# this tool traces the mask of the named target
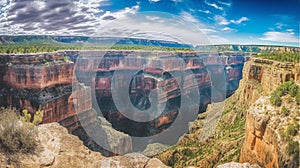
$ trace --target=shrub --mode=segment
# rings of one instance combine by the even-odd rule
[[[29,111],[25,109],[22,111],[23,115],[24,116],[20,116],[20,120],[24,122],[33,123],[31,124],[37,125],[41,123],[43,118],[43,111],[40,110],[36,111],[34,115],[33,114],[33,118],[32,120],[32,115],[28,112]]]
[[[299,127],[298,125],[289,125],[287,129],[287,135],[290,136],[295,136],[297,134]]]
[[[293,97],[295,97],[298,92],[299,88],[293,81],[293,85],[292,83],[289,87],[289,89],[288,93]]]
[[[284,105],[281,110],[281,111],[284,116],[288,116],[289,115],[289,111]]]
[[[270,100],[271,104],[279,107],[280,106],[281,106],[282,101],[278,94],[277,95],[274,91],[271,95]]]
[[[16,110],[12,109],[10,109],[0,108],[0,147],[2,147],[6,153],[10,154],[9,155],[17,153],[33,153],[36,149],[37,146],[36,133],[34,130],[34,125],[30,124],[27,124],[19,120],[19,118],[16,113]]]
[[[298,105],[300,105],[300,91],[298,91],[298,93],[296,95],[295,99]]]
[[[293,158],[298,158],[299,160],[299,142],[297,141],[289,141],[287,148],[287,152],[289,155],[295,157]]]

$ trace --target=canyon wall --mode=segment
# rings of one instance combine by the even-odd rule
[[[258,167],[299,167],[299,163],[297,163],[297,152],[289,154],[287,152],[290,141],[300,141],[300,136],[299,129],[294,122],[299,122],[300,110],[294,99],[295,98],[283,97],[283,104],[281,107],[275,107],[270,104],[269,97],[270,93],[281,84],[293,78],[299,84],[299,64],[283,63],[251,57],[250,61],[244,63],[243,77],[238,88],[233,95],[226,99],[221,119],[218,122],[213,134],[206,141],[200,140],[207,122],[207,115],[209,115],[210,107],[206,112],[199,114],[196,120],[190,124],[189,132],[179,139],[174,147],[170,148],[163,152],[156,155],[155,157],[162,161],[167,165],[174,167],[216,167],[219,165],[231,167],[236,165],[224,164],[224,163],[235,162],[258,164]],[[286,131],[294,124],[297,130],[293,130],[296,136],[282,136],[282,130]],[[289,110],[288,114],[283,114],[282,109],[284,105]],[[222,108],[214,108],[214,111],[219,112]],[[293,148],[297,151],[297,146]]]
[[[215,101],[221,101],[234,92],[237,88],[242,77],[242,71],[245,60],[244,55],[231,53],[225,56],[214,53],[176,52],[157,52],[153,53],[145,51],[63,51],[63,52],[39,54],[24,54],[0,55],[1,60],[0,65],[0,84],[0,106],[13,106],[20,110],[26,109],[33,115],[38,110],[42,110],[44,114],[42,123],[58,122],[74,134],[85,140],[85,144],[94,150],[104,152],[96,143],[90,141],[83,127],[96,127],[99,121],[97,116],[101,115],[112,124],[108,127],[101,127],[123,142],[120,146],[110,143],[112,153],[125,153],[131,150],[131,138],[123,133],[120,137],[120,131],[135,136],[147,136],[157,134],[166,129],[173,123],[179,113],[181,102],[180,97],[188,94],[194,87],[200,92],[200,106],[198,111],[202,112],[211,101],[212,84],[211,76],[223,76],[226,83],[225,92],[218,95]],[[157,100],[158,104],[166,104],[166,108],[160,116],[149,122],[136,122],[125,117],[117,108],[112,97],[112,79],[117,71],[124,75],[118,76],[118,86],[128,89],[130,102],[139,110],[146,110],[151,106],[150,97],[150,92],[159,89],[163,92],[162,96]],[[126,86],[125,80],[131,77],[130,86]],[[127,76],[126,72],[135,72],[133,77]],[[180,74],[175,78],[173,74]],[[106,155],[113,155],[109,151]],[[116,97],[122,97],[117,93]],[[194,78],[196,83],[191,82]],[[148,113],[146,117],[151,117]],[[183,86],[185,91],[182,91]]]
[[[232,53],[226,56],[221,56],[216,53],[176,52],[160,52],[132,51],[87,51],[79,53],[71,51],[66,51],[70,55],[72,60],[76,60],[75,74],[76,78],[81,82],[92,87],[95,94],[97,104],[105,118],[117,129],[128,134],[138,136],[147,136],[156,134],[169,127],[175,119],[180,109],[180,96],[184,96],[189,93],[189,89],[197,87],[200,94],[200,105],[199,112],[204,111],[208,103],[211,103],[211,87],[212,85],[210,76],[216,76],[224,73],[224,83],[227,87],[224,91],[226,95],[218,95],[220,100],[232,94],[238,87],[239,81],[242,77],[242,70],[245,59],[244,55]],[[122,87],[129,90],[129,97],[132,104],[140,110],[146,110],[151,106],[150,97],[150,91],[159,89],[163,92],[157,103],[162,104],[166,103],[166,107],[161,115],[154,120],[147,123],[136,122],[127,118],[118,110],[112,97],[112,79],[118,80],[118,87]],[[125,82],[128,78],[132,78],[129,85]],[[121,93],[116,93],[115,97],[122,97]],[[185,92],[181,89],[185,81]],[[116,73],[123,74],[116,78]],[[194,78],[198,83],[191,82]],[[132,76],[127,76],[131,73],[135,74]],[[174,77],[174,74],[179,74],[179,76]],[[151,117],[149,116],[140,116],[143,117]],[[100,60],[99,56],[103,56]]]
[[[295,159],[287,154],[286,147],[288,143],[283,140],[284,139],[283,135],[279,133],[281,128],[285,128],[292,123],[294,119],[299,120],[299,109],[297,104],[291,100],[291,102],[284,102],[282,106],[286,106],[289,110],[289,114],[286,116],[281,114],[281,107],[275,107],[270,103],[269,98],[261,95],[268,95],[281,84],[292,79],[299,81],[299,71],[300,73],[299,65],[290,63],[282,63],[274,61],[253,58],[251,61],[245,64],[244,73],[244,78],[241,82],[241,87],[243,89],[239,97],[239,101],[244,104],[251,105],[246,113],[245,138],[241,152],[240,161],[245,162],[256,163],[262,166],[271,168],[276,167],[298,167],[299,165]],[[299,139],[298,137],[289,136],[288,140]]]
[[[73,97],[79,97],[75,95],[82,95],[88,98],[91,98],[90,88],[78,83],[76,85],[82,89],[72,92],[73,72],[74,63],[66,59],[66,55],[62,52],[57,53],[38,54],[2,55],[1,57],[2,63],[2,69],[5,68],[5,71],[1,71],[3,74],[1,79],[3,84],[1,88],[1,105],[6,106],[12,106],[21,110],[26,109],[33,115],[38,110],[42,110],[44,114],[42,123],[59,122],[68,128],[70,132],[76,130],[80,125],[76,113],[84,115],[88,118],[89,121],[81,124],[92,124],[97,113],[92,108],[91,99],[82,99],[78,100],[74,103]],[[74,106],[80,107],[76,112]]]

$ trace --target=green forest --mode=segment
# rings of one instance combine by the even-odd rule
[[[274,52],[272,53],[268,53],[258,54],[256,57],[267,59],[283,62],[300,62],[300,53],[281,52]]]
[[[29,53],[53,52],[61,50],[99,50],[103,49],[122,50],[140,50],[169,51],[192,51],[192,49],[186,48],[165,47],[159,46],[153,46],[133,45],[119,45],[109,46],[89,45],[84,45],[86,46],[78,45],[70,45],[66,44],[58,45],[38,45],[18,44],[11,44],[7,45],[0,45],[0,53],[12,54]]]

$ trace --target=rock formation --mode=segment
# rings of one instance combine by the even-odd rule
[[[295,122],[299,122],[299,105],[296,105],[294,98],[284,97],[283,104],[290,111],[287,116],[282,115],[281,108],[271,106],[268,97],[273,90],[283,83],[293,78],[299,84],[299,64],[285,63],[261,59],[252,58],[244,65],[243,74],[243,78],[240,82],[240,86],[233,95],[226,100],[223,114],[212,136],[204,142],[199,138],[203,130],[203,126],[207,113],[199,114],[195,122],[191,123],[189,133],[180,139],[176,146],[156,156],[155,156],[166,164],[173,167],[186,167],[190,166],[201,167],[213,167],[230,162],[248,162],[251,164],[257,164],[262,167],[299,167],[296,159],[297,153],[287,153],[288,141],[299,141],[299,130],[296,131],[295,136],[287,136],[282,130],[286,131],[291,124]]]
[[[160,52],[126,51],[87,51],[79,53],[70,51],[69,55],[76,61],[75,73],[78,80],[94,88],[93,92],[95,93],[98,105],[105,118],[112,123],[114,128],[131,135],[140,136],[146,136],[156,134],[167,128],[175,119],[178,113],[180,106],[180,96],[184,96],[181,90],[181,82],[176,80],[188,81],[186,88],[191,88],[198,87],[201,98],[200,106],[200,112],[206,108],[207,104],[211,102],[211,81],[210,77],[224,72],[227,87],[226,89],[227,95],[231,95],[237,88],[242,75],[242,70],[245,59],[244,55],[231,53],[230,55],[220,56],[218,54],[189,52]],[[159,104],[166,103],[166,108],[161,116],[148,123],[139,123],[128,119],[118,110],[112,97],[112,80],[116,72],[123,75],[118,79],[118,87],[123,87],[127,78],[132,78],[129,89],[129,95],[131,103],[140,110],[146,110],[151,106],[149,93],[153,90],[159,89],[163,90],[163,96],[158,101]],[[126,73],[136,72],[134,76],[126,76]],[[173,75],[180,72],[182,76],[175,78]],[[191,82],[194,77],[199,84],[194,84]],[[119,98],[122,95],[114,95]],[[99,55],[104,58],[99,59]],[[211,72],[207,72],[210,67]],[[188,72],[193,72],[187,76]]]
[[[124,156],[106,157],[102,156],[100,153],[92,151],[83,145],[82,141],[79,140],[78,137],[68,134],[68,130],[56,123],[49,124],[44,124],[37,127],[37,131],[38,135],[37,137],[39,142],[38,147],[39,150],[34,154],[30,155],[19,155],[19,161],[18,166],[26,168],[38,168],[42,167],[61,168],[83,168],[87,167],[89,168],[110,167],[114,168],[121,167],[127,167],[148,168],[157,167],[163,168],[167,167],[161,162],[157,159],[151,159],[137,153],[128,154]],[[14,167],[12,163],[8,163],[8,159],[6,155],[0,152],[0,167],[6,167],[10,168]]]
[[[288,142],[285,142],[284,138],[284,134],[280,132],[290,125],[293,125],[293,120],[299,120],[299,106],[292,100],[287,102],[283,101],[283,105],[289,109],[289,114],[286,116],[282,114],[281,109],[283,107],[275,107],[270,104],[269,97],[265,97],[260,95],[268,95],[281,84],[292,79],[299,81],[299,74],[300,70],[298,65],[258,59],[252,59],[254,60],[245,65],[244,72],[250,74],[244,79],[249,81],[248,85],[255,80],[256,88],[252,90],[247,86],[241,96],[242,103],[248,102],[252,105],[248,110],[246,116],[246,126],[245,124],[246,133],[245,138],[241,152],[241,156],[240,161],[243,162],[257,163],[264,167],[298,167],[299,163],[290,156],[287,154],[286,149]],[[299,137],[294,137],[290,135],[286,138],[290,140],[300,141]],[[299,134],[299,128],[297,134]]]
[[[221,101],[227,96],[231,95],[237,88],[242,75],[241,71],[246,60],[243,54],[228,53],[222,56],[216,53],[176,52],[121,51],[64,51],[55,53],[35,54],[22,54],[0,55],[1,60],[0,65],[0,81],[1,85],[0,106],[13,106],[21,110],[26,108],[32,115],[38,110],[44,111],[43,123],[57,122],[66,127],[72,133],[79,136],[83,140],[89,139],[82,127],[94,127],[98,122],[98,114],[106,118],[117,131],[113,131],[117,139],[124,143],[111,147],[112,153],[128,153],[131,149],[131,138],[124,134],[121,137],[119,131],[136,136],[147,136],[157,134],[169,127],[178,115],[180,107],[180,97],[189,94],[194,87],[200,92],[200,105],[199,112],[204,111],[206,107],[211,101],[212,81],[211,76],[224,75],[225,95],[219,94],[215,101]],[[124,73],[119,78],[118,87],[125,86],[129,91],[129,100],[138,110],[147,110],[151,105],[151,91],[160,89],[164,95],[157,100],[158,104],[166,104],[166,108],[160,116],[148,122],[137,122],[127,118],[118,110],[112,97],[112,80],[116,72]],[[130,87],[126,86],[125,82],[129,77],[125,75],[128,72],[136,72],[130,83]],[[85,144],[95,150],[103,152],[96,144],[85,141]],[[111,132],[111,128],[103,127],[104,130]],[[196,83],[191,82],[195,78]],[[184,86],[186,91],[181,90]],[[146,117],[151,117],[148,113]],[[177,73],[178,77],[173,76]]]

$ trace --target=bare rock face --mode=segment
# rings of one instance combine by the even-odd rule
[[[260,115],[254,112],[251,106],[246,116],[246,134],[243,146],[241,153],[241,161],[247,161],[253,163],[253,162],[258,163],[267,167],[279,167],[278,162],[279,157],[278,144],[278,134],[270,127],[268,125],[271,116],[265,115]]]
[[[246,118],[246,124],[245,129],[246,133],[245,138],[241,152],[241,156],[240,161],[243,162],[257,163],[265,167],[271,168],[274,167],[299,167],[298,159],[294,157],[298,154],[292,153],[288,154],[287,151],[289,141],[300,141],[299,130],[296,130],[296,132],[293,136],[286,133],[286,129],[293,126],[295,118],[300,115],[299,108],[295,103],[289,103],[283,102],[284,106],[286,106],[289,110],[289,115],[280,115],[281,111],[281,108],[272,106],[269,100],[269,97],[262,96],[250,107],[247,113]]]
[[[38,126],[38,140],[40,141],[39,146],[40,150],[36,154],[23,156],[20,157],[20,167],[31,168],[49,167],[54,168],[83,168],[87,167],[91,168],[108,167],[142,167],[159,167],[163,168],[168,167],[161,163],[158,159],[151,159],[137,153],[124,155],[125,156],[105,157],[97,152],[91,151],[86,147],[83,144],[78,138],[78,137],[68,134],[68,130],[56,123],[51,123]],[[0,153],[0,167],[14,167],[9,165],[4,155]]]
[[[6,56],[10,58],[6,74],[4,77],[4,81],[10,85],[15,88],[22,89],[43,89],[47,87],[52,87],[58,84],[71,84],[73,75],[73,62],[64,60],[64,53],[48,53],[50,54],[30,55],[26,54],[20,55],[14,55]]]
[[[281,114],[281,107],[275,107],[270,104],[269,97],[260,95],[268,95],[280,85],[285,82],[293,78],[296,82],[299,81],[299,64],[283,63],[261,59],[253,59],[253,60],[245,64],[244,77],[243,81],[248,81],[246,82],[241,82],[243,90],[240,96],[240,101],[245,104],[251,105],[246,114],[245,137],[240,155],[240,161],[243,162],[256,163],[262,166],[270,168],[275,167],[298,167],[299,165],[295,159],[287,154],[286,150],[288,143],[283,136],[282,130],[286,130],[294,121],[300,115],[298,106],[293,100],[287,101],[288,98],[283,97],[283,106],[290,110],[287,116]],[[288,141],[299,141],[299,137],[287,136]]]
[[[285,82],[291,80],[289,79],[299,80],[299,75],[300,69],[298,64],[284,63],[268,60],[257,58],[251,58],[251,61],[245,63],[243,71],[243,78],[240,83],[240,86],[243,90],[240,95],[239,98],[240,103],[247,105],[251,105],[253,103],[263,94],[267,94],[274,90],[280,85]]]

